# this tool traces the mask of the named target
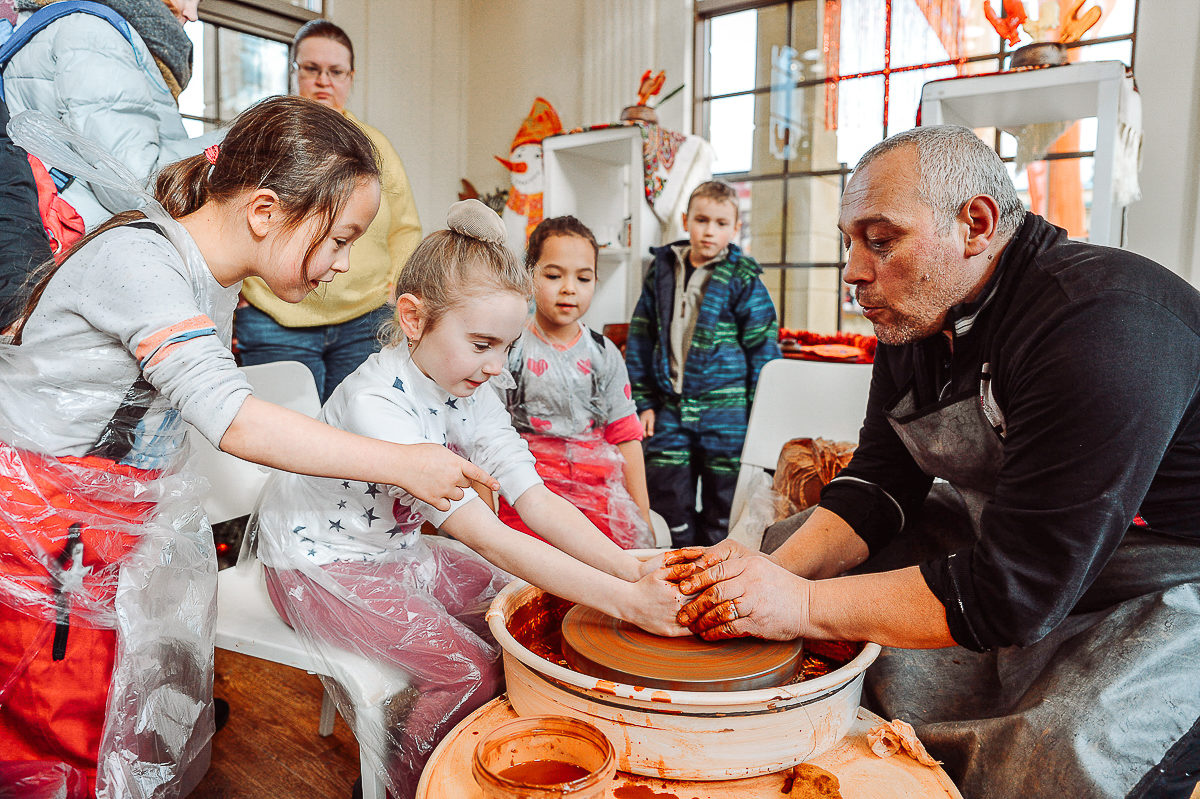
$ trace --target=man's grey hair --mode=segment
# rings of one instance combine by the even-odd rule
[[[856,171],[863,168],[876,158],[895,149],[911,145],[917,147],[919,175],[918,196],[938,215],[941,231],[946,232],[964,205],[974,196],[987,195],[995,199],[999,207],[998,233],[1006,237],[1014,233],[1023,222],[1025,210],[1004,164],[994,150],[986,144],[969,128],[953,125],[915,127],[894,135],[875,145],[864,154],[856,166]]]

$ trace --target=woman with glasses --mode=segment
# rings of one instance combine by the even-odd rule
[[[382,166],[382,199],[378,215],[351,251],[350,270],[298,304],[290,304],[277,299],[260,279],[245,280],[242,293],[248,304],[236,310],[235,329],[242,364],[247,365],[286,360],[302,361],[312,371],[323,403],[336,386],[371,354],[379,350],[378,329],[391,315],[391,288],[403,264],[422,238],[417,210],[403,165],[393,146],[379,130],[358,120],[345,106],[355,75],[353,45],[344,30],[328,20],[315,20],[303,25],[292,42],[293,67],[299,95],[334,109],[359,126],[376,147]]]

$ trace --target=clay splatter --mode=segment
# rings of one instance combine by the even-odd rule
[[[678,799],[678,794],[657,792],[645,785],[627,785],[616,788],[613,793],[615,799]]]

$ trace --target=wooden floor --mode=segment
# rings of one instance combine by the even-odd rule
[[[305,672],[244,655],[216,649],[214,695],[229,702],[231,710],[229,722],[213,739],[211,768],[189,799],[232,799],[236,797],[262,797],[318,799],[350,799],[352,787],[359,774],[358,747],[351,731],[339,716],[332,736],[323,739],[317,732],[322,690],[318,678]]]

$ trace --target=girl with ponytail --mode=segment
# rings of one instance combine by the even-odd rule
[[[17,340],[0,346],[0,630],[0,784],[10,784],[37,768],[77,774],[99,795],[182,795],[212,731],[212,629],[216,567],[211,532],[200,509],[201,484],[186,473],[184,421],[226,453],[279,469],[394,486],[445,509],[472,480],[498,487],[488,474],[440,446],[394,444],[352,434],[255,398],[229,351],[232,314],[242,279],[257,275],[281,298],[294,303],[347,269],[350,247],[372,221],[380,200],[379,171],[372,145],[355,125],[315,102],[273,97],[239,115],[219,148],[166,167],[142,210],[118,215],[77,243],[60,265],[43,274],[28,302]],[[68,166],[92,183],[133,190],[134,178],[55,122],[16,119],[13,138],[51,164]],[[66,140],[78,155],[56,150]]]

